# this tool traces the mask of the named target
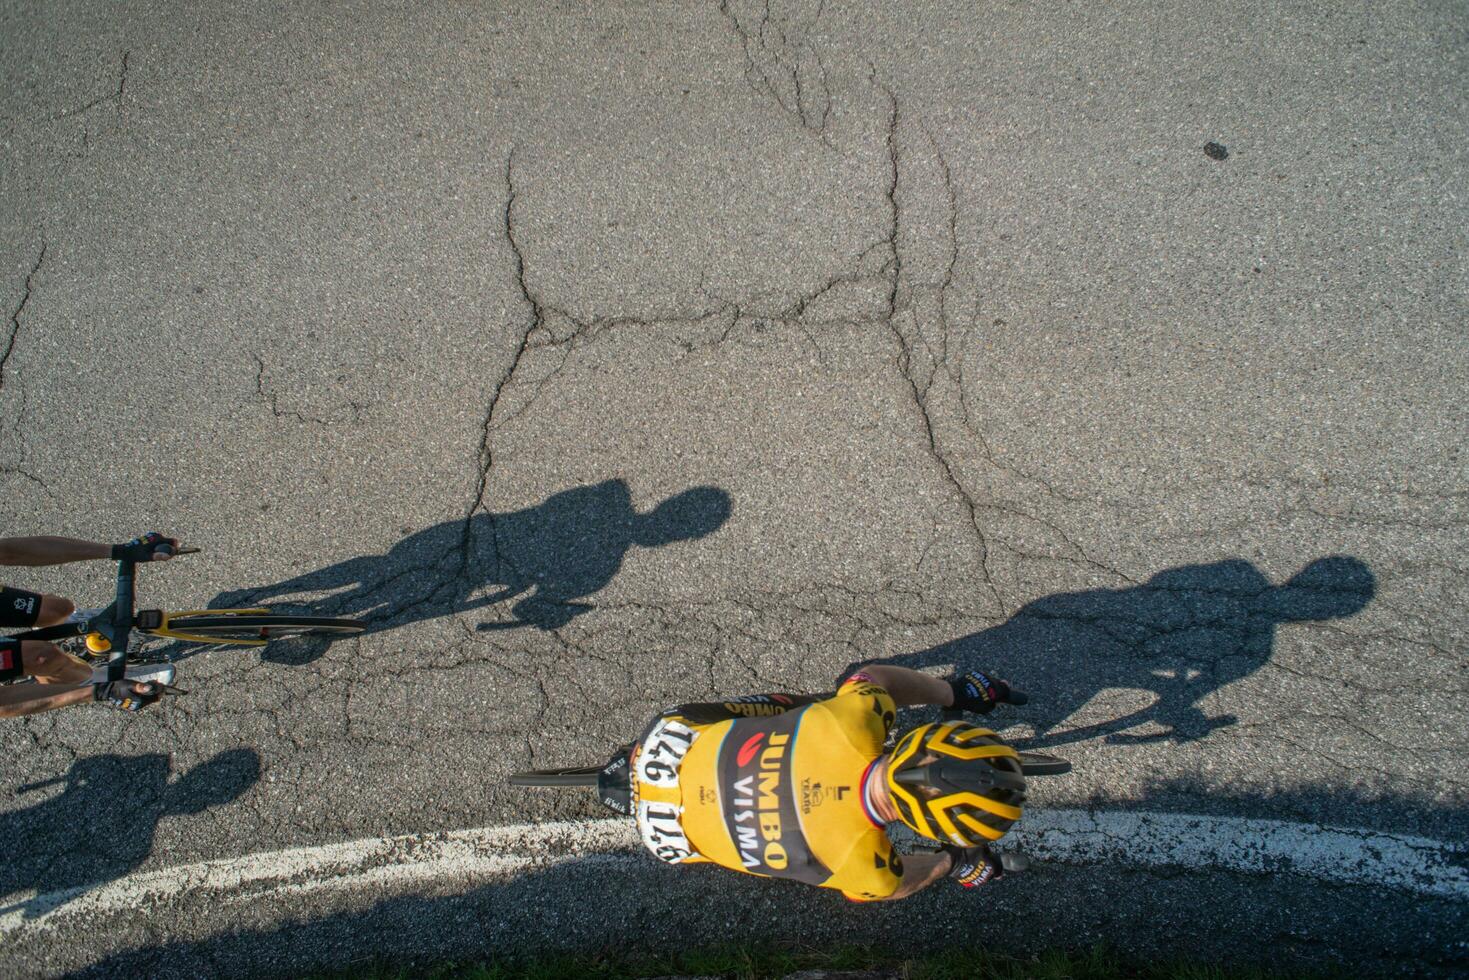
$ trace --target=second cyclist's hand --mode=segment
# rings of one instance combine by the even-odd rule
[[[155,531],[150,531],[124,544],[112,545],[111,556],[114,560],[130,560],[136,562],[165,561],[171,558],[177,553],[179,546],[178,540]]]

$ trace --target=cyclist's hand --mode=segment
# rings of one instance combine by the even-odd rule
[[[949,682],[954,694],[953,707],[980,714],[989,714],[1000,702],[1018,705],[1027,703],[1028,699],[1022,692],[1015,690],[1005,681],[977,671],[971,671]]]
[[[167,560],[177,553],[179,546],[178,540],[153,531],[150,531],[124,544],[113,545],[111,551],[112,560],[130,560],[136,562],[159,561]]]
[[[966,888],[976,888],[1003,876],[1007,870],[1016,871],[1022,870],[1029,862],[1022,855],[1016,854],[999,855],[986,845],[965,848],[947,845],[942,849],[951,856],[953,863],[949,876]]]
[[[95,684],[93,694],[94,701],[106,703],[116,708],[132,712],[140,711],[158,701],[163,695],[163,688],[157,683],[140,683],[124,680]]]

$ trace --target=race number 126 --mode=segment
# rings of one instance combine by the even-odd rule
[[[695,737],[694,731],[680,722],[669,719],[662,719],[643,741],[636,760],[637,777],[642,781],[655,786],[670,788],[678,785],[678,770]]]
[[[645,846],[658,858],[668,863],[678,863],[694,856],[694,852],[681,826],[678,808],[670,804],[653,802],[640,804],[637,815],[638,827]]]

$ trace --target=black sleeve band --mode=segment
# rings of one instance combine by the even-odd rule
[[[39,616],[42,598],[40,594],[18,589],[5,587],[0,589],[0,627],[13,628],[25,628],[33,626]]]

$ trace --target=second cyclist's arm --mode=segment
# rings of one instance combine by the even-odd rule
[[[901,882],[895,892],[878,900],[891,901],[905,898],[929,886],[948,875],[952,869],[952,859],[947,852],[939,852],[908,855],[903,858],[903,872]]]
[[[897,707],[927,705],[952,706],[954,694],[950,682],[915,670],[894,666],[873,664],[860,667],[852,676],[864,676],[887,691]]]
[[[55,565],[87,560],[106,559],[111,555],[111,545],[55,536],[31,536],[23,537],[0,538],[0,565],[29,566]]]

